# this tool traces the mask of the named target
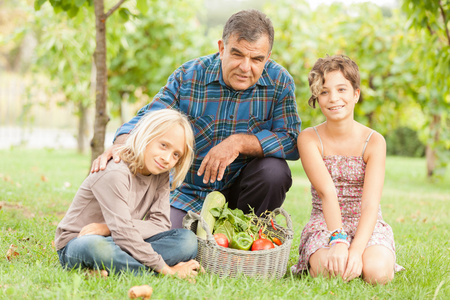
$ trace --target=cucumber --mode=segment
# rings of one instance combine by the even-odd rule
[[[214,228],[215,218],[209,211],[213,208],[220,208],[224,206],[226,200],[224,195],[218,191],[213,191],[207,195],[204,201],[200,215],[204,219],[208,225],[211,232]],[[197,235],[199,238],[206,239],[207,235],[206,231],[202,227],[200,223],[198,223],[197,228]]]

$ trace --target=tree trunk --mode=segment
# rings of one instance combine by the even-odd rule
[[[427,177],[430,178],[433,176],[434,171],[436,164],[436,158],[435,151],[432,147],[431,145],[426,145],[426,155],[427,173]]]
[[[428,179],[432,177],[436,168],[437,157],[435,144],[436,145],[438,143],[440,135],[440,122],[441,118],[440,115],[433,115],[432,118],[430,125],[430,130],[432,137],[432,145],[428,144],[426,146],[426,153],[427,169],[427,173]]]
[[[88,106],[84,105],[82,100],[81,102],[80,100],[78,107],[79,116],[78,121],[79,121],[78,128],[78,135],[77,142],[78,152],[80,153],[84,153],[86,152],[88,135],[89,134],[88,119]]]
[[[104,152],[104,147],[106,130],[106,126],[109,120],[109,117],[107,113],[106,103],[107,97],[106,93],[107,89],[107,77],[106,54],[106,16],[104,12],[104,4],[103,0],[96,0],[94,3],[96,22],[96,47],[94,55],[96,70],[96,108],[94,126],[94,134],[91,143],[91,162],[101,154]]]

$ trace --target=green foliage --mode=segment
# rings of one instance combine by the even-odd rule
[[[450,1],[438,1],[428,0],[424,1],[404,0],[402,7],[408,16],[409,27],[416,37],[413,44],[410,58],[415,64],[415,81],[409,95],[414,98],[421,107],[426,117],[420,135],[423,141],[432,148],[437,159],[437,165],[435,170],[428,170],[438,174],[443,173],[450,159],[450,146],[448,129],[450,122],[449,116],[450,102]]]
[[[93,61],[93,54],[95,47],[95,29],[93,15],[87,14],[79,14],[71,18],[63,14],[54,14],[47,5],[41,8],[39,12],[36,13],[32,27],[36,34],[38,41],[38,45],[36,49],[37,58],[32,70],[35,74],[47,76],[51,79],[51,84],[46,88],[50,89],[50,94],[61,92],[65,96],[60,104],[73,103],[77,108],[79,103],[86,107],[92,104],[93,100],[90,95],[91,83],[91,73]],[[83,30],[79,30],[80,26]]]
[[[388,155],[406,156],[415,157],[423,157],[425,154],[425,145],[420,141],[418,137],[417,132],[407,127],[398,127],[393,132],[386,134],[387,152]]]
[[[310,94],[307,78],[308,74],[316,60],[327,55],[344,54],[356,61],[360,67],[361,81],[361,87],[363,98],[356,107],[355,118],[359,121],[377,130],[383,134],[400,125],[397,112],[410,105],[410,100],[402,96],[404,90],[413,80],[411,69],[413,62],[407,61],[409,46],[402,42],[407,34],[402,25],[403,20],[397,11],[393,11],[390,17],[386,17],[378,6],[369,3],[354,5],[350,8],[341,4],[335,4],[328,6],[322,5],[316,11],[311,11],[303,1],[284,0],[282,4],[271,5],[282,5],[284,9],[277,9],[271,6],[266,9],[275,23],[276,40],[273,57],[290,71],[296,81],[297,88],[296,93],[299,110],[305,127],[312,126],[324,120],[319,110],[312,110],[307,104]]]
[[[355,119],[385,135],[400,127],[407,127],[418,132],[419,139],[434,150],[439,160],[439,168],[443,168],[449,160],[450,139],[449,135],[450,87],[450,39],[448,31],[449,25],[450,5],[448,0],[432,1],[406,0],[402,2],[403,13],[395,9],[380,8],[370,3],[347,5],[340,3],[320,6],[313,12],[304,0],[266,1],[264,10],[272,20],[275,27],[275,41],[272,58],[288,69],[295,79],[297,103],[304,128],[323,122],[321,111],[311,109],[307,104],[310,95],[307,78],[310,70],[317,58],[335,54],[346,54],[356,61],[360,67],[363,100],[356,106]],[[147,103],[165,83],[167,78],[174,69],[187,60],[216,51],[212,42],[220,37],[220,29],[205,28],[199,24],[198,17],[203,2],[182,0],[139,0],[125,2],[121,7],[118,14],[113,14],[107,28],[109,77],[108,92],[114,111],[119,111],[121,101]],[[37,65],[43,70],[50,64],[49,72],[61,83],[54,86],[64,88],[68,99],[82,99],[88,103],[92,102],[87,95],[92,53],[92,44],[87,43],[89,32],[93,33],[93,21],[86,16],[92,12],[93,1],[75,0],[35,0],[35,8],[43,10],[46,2],[50,3],[55,12],[68,11],[72,21],[63,18],[46,16],[49,20],[47,30],[58,36],[57,30],[74,30],[64,40],[64,36],[53,42],[55,46],[48,48],[48,58]],[[69,59],[78,71],[80,83],[74,86],[70,77]],[[70,44],[70,39],[78,42],[80,49]],[[105,1],[109,8],[118,2]],[[68,54],[61,56],[61,48]],[[49,33],[47,44],[52,43]],[[213,35],[206,36],[205,31]],[[81,50],[84,55],[77,55]]]
[[[86,6],[92,6],[94,0],[49,0],[47,1],[51,4],[56,14],[60,12],[65,11],[69,17],[74,17],[78,14],[81,7]],[[34,7],[36,11],[40,10],[42,6],[47,0],[35,0]]]
[[[168,77],[179,65],[186,61],[205,54],[204,49],[211,51],[206,42],[202,27],[198,21],[197,15],[201,2],[197,0],[193,1],[181,0],[142,0],[135,2],[127,1],[122,5],[117,14],[112,14],[108,22],[107,33],[108,96],[113,105],[111,113],[117,115],[122,101],[134,102],[140,100],[145,103],[165,84]],[[63,14],[52,14],[44,4],[45,0],[35,0],[35,9],[42,12],[36,15],[36,31],[41,32],[36,69],[48,74],[54,82],[53,88],[63,90],[67,101],[82,101],[86,105],[91,105],[93,97],[89,95],[92,63],[95,46],[95,23],[92,10],[92,1],[49,1],[55,12],[67,11],[67,16]],[[111,5],[116,3],[107,1]]]
[[[265,10],[272,20],[275,28],[275,41],[272,57],[290,71],[296,83],[296,96],[303,128],[318,124],[324,120],[319,109],[313,110],[307,104],[310,94],[307,78],[308,74],[316,60],[327,55],[344,54],[356,61],[360,69],[362,99],[355,108],[355,119],[385,135],[389,134],[399,127],[408,127],[417,132],[422,143],[431,146],[438,156],[439,168],[444,168],[449,160],[450,140],[448,136],[450,101],[450,43],[450,38],[444,29],[448,27],[450,1],[404,1],[408,17],[395,9],[388,11],[370,3],[347,5],[340,3],[320,6],[313,12],[304,1],[282,0],[269,3]],[[410,23],[420,27],[425,25],[424,30],[415,30],[406,25],[410,14]],[[446,25],[443,25],[443,11],[447,14]]]
[[[108,53],[110,61],[109,72],[109,97],[117,108],[123,100],[131,102],[139,101],[148,102],[166,82],[170,74],[180,65],[186,61],[205,54],[203,50],[207,41],[202,33],[203,29],[198,22],[196,15],[200,5],[200,1],[188,1],[171,0],[167,1],[153,1],[151,6],[145,8],[147,13],[137,13],[121,26],[114,26],[108,32],[107,37],[112,49]],[[117,16],[112,16],[112,22],[117,23]]]
[[[0,201],[3,206],[0,210],[0,252],[3,256],[0,260],[0,299],[127,299],[127,290],[133,286],[147,284],[154,288],[154,299],[364,299],[448,299],[450,295],[450,278],[448,273],[450,210],[449,170],[445,175],[444,183],[433,183],[425,179],[425,160],[421,158],[388,157],[386,165],[386,181],[381,204],[384,218],[394,230],[398,262],[407,270],[396,274],[393,282],[385,286],[371,286],[358,279],[345,283],[338,279],[312,278],[306,274],[301,276],[291,276],[289,272],[281,280],[264,280],[257,278],[221,278],[207,274],[198,277],[195,284],[175,278],[147,275],[135,277],[129,274],[110,277],[106,279],[89,277],[82,270],[65,271],[61,268],[56,252],[52,246],[56,226],[68,208],[80,184],[86,176],[89,165],[89,157],[68,151],[11,149],[13,150],[0,150]],[[290,163],[294,183],[289,192],[283,206],[293,218],[294,238],[289,258],[288,267],[297,262],[301,230],[309,219],[311,210],[310,184],[298,160]],[[16,245],[19,255],[10,261],[6,260],[5,255],[11,244]]]

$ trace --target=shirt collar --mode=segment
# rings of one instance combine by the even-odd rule
[[[205,84],[207,85],[211,83],[216,81],[225,86],[222,75],[221,67],[221,63],[219,53],[216,53],[216,56],[214,60],[208,67],[206,70]],[[272,60],[270,58],[264,68],[260,78],[255,85],[251,86],[249,89],[253,88],[257,85],[264,86],[271,86],[275,85],[273,81],[270,77],[268,71],[267,72],[268,65],[272,64]]]
[[[214,59],[211,64],[210,63],[206,70],[205,85],[207,85],[211,83],[216,81],[220,81],[221,76],[220,59],[219,53],[216,53]]]

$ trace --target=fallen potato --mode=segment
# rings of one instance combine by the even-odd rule
[[[152,287],[151,287],[148,285],[143,285],[141,286],[135,286],[129,289],[131,290],[128,291],[128,295],[130,299],[138,298],[141,297],[145,300],[150,299],[153,291]]]

